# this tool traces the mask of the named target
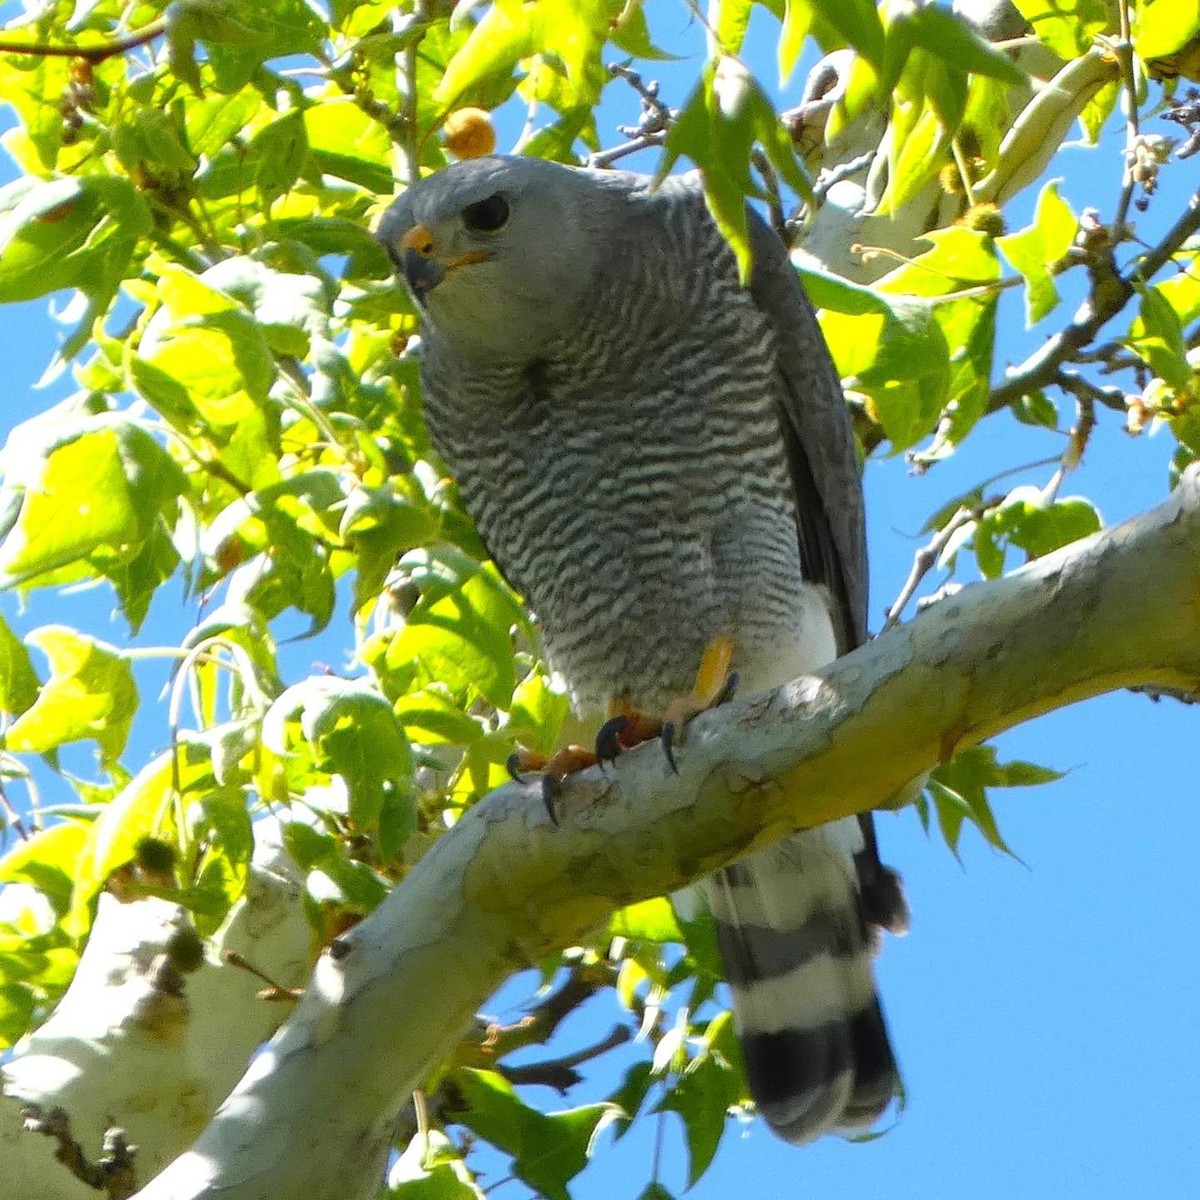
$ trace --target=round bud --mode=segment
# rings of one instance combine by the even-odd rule
[[[181,974],[188,974],[194,972],[203,964],[205,955],[204,941],[192,927],[182,927],[173,933],[167,943],[165,951],[172,966]]]
[[[481,108],[469,107],[454,111],[445,120],[443,128],[446,147],[461,160],[482,157],[493,153],[496,146],[496,136],[489,114]]]
[[[969,209],[962,219],[962,223],[972,230],[983,233],[993,238],[1003,235],[1006,230],[1006,225],[1004,215],[998,207],[990,202],[976,205]]]
[[[176,851],[174,847],[161,839],[145,836],[138,841],[135,850],[136,865],[146,871],[160,874],[168,872],[173,868],[176,860]]]

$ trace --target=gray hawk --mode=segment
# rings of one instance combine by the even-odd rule
[[[420,309],[420,369],[428,428],[494,561],[540,619],[548,661],[567,687],[575,713],[597,723],[613,711],[663,712],[691,690],[708,647],[726,641],[743,690],[765,691],[824,665],[866,637],[867,574],[861,485],[848,411],[813,313],[776,235],[750,210],[753,271],[749,287],[740,284],[734,256],[707,211],[697,176],[670,177],[656,187],[639,174],[579,169],[535,159],[493,156],[456,163],[408,188],[387,210],[376,231]],[[871,820],[851,818],[790,837],[703,881],[734,1001],[751,1092],[774,1131],[798,1144],[830,1131],[859,1131],[883,1114],[900,1084],[874,982],[872,960],[880,927],[902,929],[907,916],[898,877],[879,862]]]

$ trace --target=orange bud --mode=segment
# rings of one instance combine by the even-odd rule
[[[496,146],[496,135],[489,115],[484,109],[469,107],[457,110],[448,116],[443,127],[446,147],[460,159],[479,158],[493,153]]]

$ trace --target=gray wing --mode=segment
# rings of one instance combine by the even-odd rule
[[[868,573],[862,488],[854,437],[839,380],[811,306],[779,238],[753,210],[748,211],[753,260],[750,294],[772,324],[776,335],[782,428],[796,500],[801,559],[806,577],[829,588],[840,620],[839,643],[843,653],[867,640]]]
[[[776,335],[782,429],[795,494],[802,566],[807,578],[828,588],[833,598],[836,618],[840,618],[839,647],[844,654],[867,640],[868,569],[862,484],[854,435],[838,377],[811,304],[778,236],[752,209],[748,211],[753,260],[750,291],[757,305],[770,318]],[[859,816],[865,848],[856,858],[864,913],[871,923],[897,932],[907,928],[908,912],[899,877],[879,860],[873,819],[868,812]]]

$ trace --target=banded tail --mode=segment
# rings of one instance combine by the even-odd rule
[[[879,943],[879,925],[901,933],[907,925],[907,911],[897,875],[878,863],[869,826],[851,818],[794,836],[714,875],[702,884],[716,922],[718,940],[733,995],[751,1094],[774,1131],[787,1141],[802,1145],[829,1131],[848,1133],[865,1129],[881,1116],[901,1086],[875,984],[872,959]]]

